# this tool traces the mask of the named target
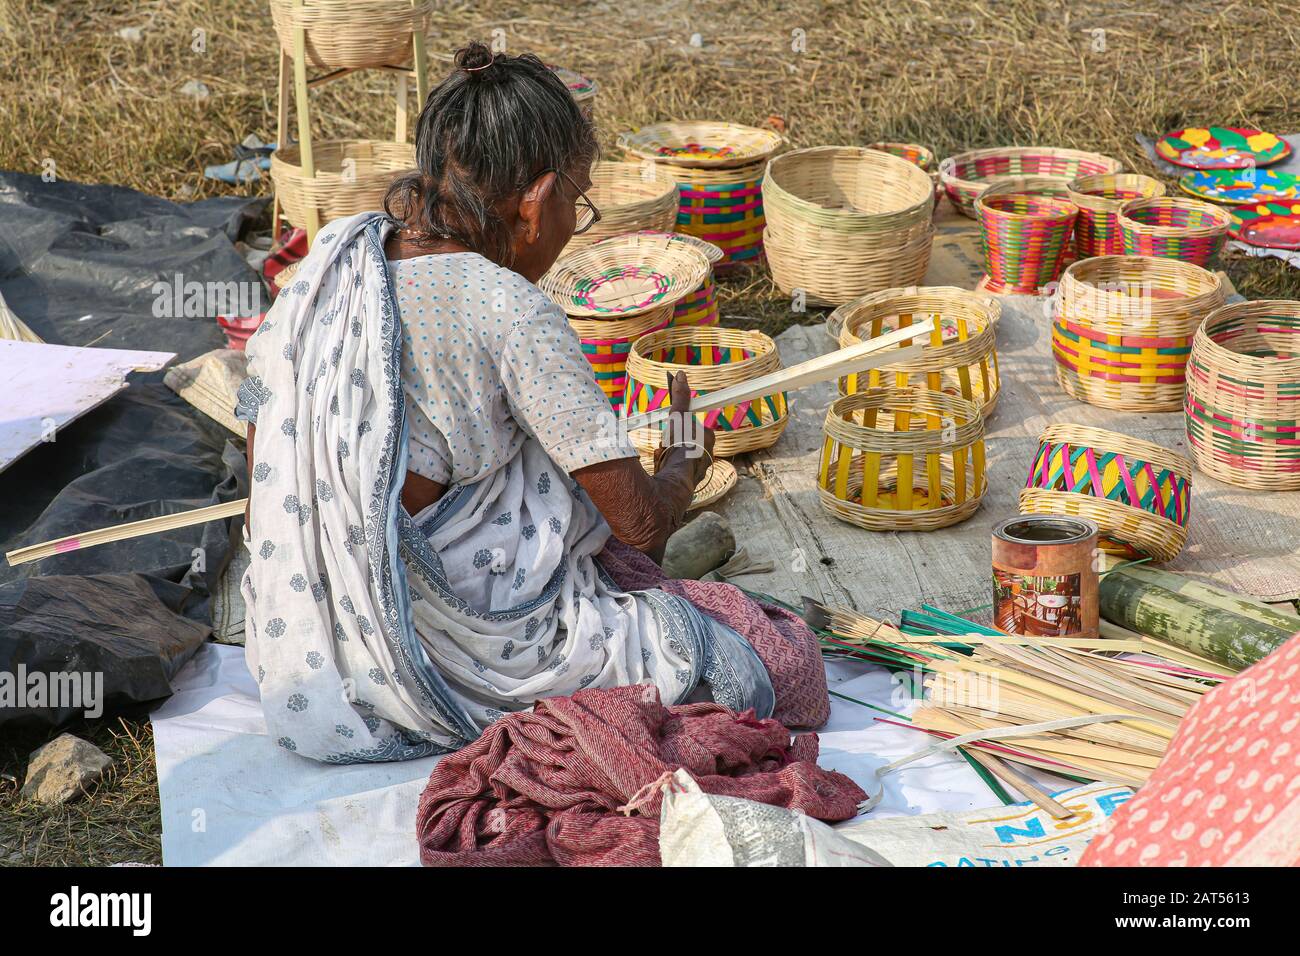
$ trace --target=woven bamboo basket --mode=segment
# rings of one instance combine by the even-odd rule
[[[824,507],[835,517],[873,531],[924,531],[947,527],[973,515],[987,487],[983,420],[975,404],[953,395],[917,388],[875,388],[838,398],[827,412],[824,428],[825,437],[819,472],[819,496]]]
[[[709,262],[703,253],[684,244],[647,245],[632,237],[616,237],[562,256],[537,284],[572,317],[603,318],[627,318],[666,306],[671,310],[679,300],[698,288],[709,271]]]
[[[1068,186],[1059,180],[1047,178],[1002,179],[988,187],[975,199],[976,217],[979,221],[986,274],[979,288],[998,294],[1010,293],[1035,294],[1060,276],[1070,245],[1071,234],[1079,211],[1068,198]]]
[[[710,175],[727,173],[725,182],[696,182],[698,170],[693,168],[673,169],[673,175],[678,176],[678,205],[676,219],[677,231],[717,246],[724,254],[714,268],[725,270],[742,263],[753,264],[763,253],[762,242],[765,218],[762,194],[762,179],[763,169],[761,165],[725,170],[706,170]]]
[[[621,410],[627,385],[627,362],[633,343],[644,335],[667,328],[672,318],[672,305],[668,304],[624,319],[597,319],[569,316],[569,323],[579,335],[582,352],[591,364],[598,383],[616,413]]]
[[[1026,487],[1019,493],[1021,514],[1054,514],[1088,518],[1099,525],[1102,549],[1132,557],[1141,556],[1164,562],[1175,558],[1185,543],[1190,512],[1192,463],[1182,456],[1157,445],[1101,429],[1070,424],[1051,425],[1040,435],[1040,447],[1031,465]]]
[[[306,176],[302,169],[299,148],[296,143],[276,150],[271,157],[271,176],[286,219],[295,227],[306,228],[308,224],[308,210],[315,206],[322,224],[337,218],[382,208],[385,192],[395,176],[415,166],[414,145],[407,143],[361,140],[327,140],[313,143],[312,151],[316,172],[314,177]]]
[[[719,323],[720,316],[716,299],[716,290],[711,270],[700,286],[677,302],[672,319],[672,326],[713,326]],[[723,253],[717,246],[691,236],[679,233],[646,230],[621,237],[624,241],[632,241],[654,248],[680,243],[699,250],[707,259],[711,268],[721,260]]]
[[[986,420],[995,407],[1001,384],[996,349],[996,323],[1002,308],[994,298],[954,287],[914,287],[888,290],[864,296],[837,309],[841,329],[839,344],[842,348],[931,317],[936,325],[919,358],[839,379],[840,394],[851,394],[865,388],[915,386],[962,397],[978,406]]]
[[[1138,198],[1154,198],[1164,196],[1167,188],[1160,181],[1143,175],[1115,173],[1085,176],[1075,180],[1069,187],[1069,199],[1080,209],[1074,232],[1076,253],[1079,258],[1124,254],[1124,242],[1118,219],[1118,212],[1127,201]]]
[[[828,146],[794,151],[771,159],[762,187],[768,226],[763,239],[774,280],[786,295],[802,289],[808,303],[840,305],[866,293],[919,284],[927,268],[934,232],[930,221],[935,198],[927,175],[917,167],[888,153],[861,148]]]
[[[761,332],[712,327],[684,327],[668,329],[643,336],[634,343],[627,362],[627,385],[623,407],[631,414],[655,410],[669,403],[668,374],[686,371],[693,395],[703,394],[765,375],[782,368],[775,341]],[[715,456],[726,457],[771,446],[779,437],[789,420],[786,394],[781,392],[752,401],[698,415],[707,427],[715,429]],[[657,429],[642,429],[632,433],[629,439],[640,451],[652,451],[660,443]]]
[[[412,37],[415,32],[426,34],[431,26],[435,6],[433,2],[413,3],[409,0],[305,0],[300,4],[292,0],[270,0],[272,22],[282,51],[291,57],[294,51],[294,29],[300,26],[305,28],[306,51],[309,62],[324,70],[359,69],[401,65],[409,62],[413,53]]]
[[[1225,294],[1219,277],[1201,267],[1176,260],[1141,257],[1103,256],[1077,261],[1065,271],[1058,289],[1052,331],[1052,349],[1058,383],[1072,397],[1101,407],[1138,412],[1177,411],[1182,407],[1186,382],[1186,367],[1196,329],[1207,316],[1224,302]]]
[[[593,165],[591,172],[591,187],[587,195],[600,211],[601,217],[586,233],[573,236],[564,251],[565,255],[608,238],[642,230],[671,231],[676,220],[678,204],[677,184],[669,172],[657,164],[608,162],[601,161]]]
[[[1188,368],[1189,379],[1185,407],[1187,436],[1194,461],[1201,470],[1215,478],[1240,487],[1265,490],[1300,490],[1300,303],[1289,300],[1262,300],[1224,305],[1210,314],[1196,333]]]
[[[734,466],[729,462],[720,458],[715,458],[703,480],[694,490],[692,502],[687,508],[688,512],[699,510],[717,502],[732,490],[737,483],[738,475]],[[641,455],[640,462],[647,474],[655,475],[654,458],[653,453]]]
[[[885,152],[906,160],[926,172],[932,182],[935,192],[935,208],[937,209],[943,190],[939,177],[937,158],[933,151],[922,145],[910,143],[878,142],[867,145],[868,149]]]
[[[598,84],[593,80],[581,74],[566,68],[553,65],[549,67],[566,86],[574,100],[588,120],[594,120],[594,112],[595,100],[598,90]]]
[[[1233,218],[1227,211],[1213,204],[1189,198],[1165,197],[1131,200],[1122,207],[1118,217],[1126,254],[1178,259],[1206,267],[1215,261],[1226,243]]]
[[[641,157],[683,168],[724,168],[750,165],[764,161],[782,145],[783,139],[778,132],[726,122],[703,121],[686,121],[654,124],[621,134],[618,140],[619,148]]]
[[[1121,172],[1122,164],[1117,160],[1100,154],[1078,150],[1041,147],[998,147],[968,151],[942,160],[939,166],[940,180],[954,207],[967,216],[975,217],[975,200],[992,183],[1005,178],[1036,177],[1054,178],[1066,185],[1082,176]]]

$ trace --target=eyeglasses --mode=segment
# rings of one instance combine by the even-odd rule
[[[563,171],[557,168],[548,168],[541,171],[538,176],[553,172],[563,179],[574,191],[578,197],[575,201],[576,217],[574,235],[578,235],[584,233],[601,220],[600,211],[573,179]]]

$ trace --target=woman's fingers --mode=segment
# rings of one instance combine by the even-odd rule
[[[674,373],[669,373],[672,377],[669,384],[671,409],[676,412],[685,412],[689,410],[691,395],[689,384],[685,370]]]

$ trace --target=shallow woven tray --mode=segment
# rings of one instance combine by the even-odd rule
[[[1168,561],[1177,556],[1185,543],[1190,512],[1192,463],[1182,456],[1160,446],[1101,429],[1070,424],[1051,425],[1040,435],[1040,448],[1031,464],[1027,487],[1020,492],[1021,514],[1055,514],[1089,518],[1099,526],[1104,550]],[[1060,490],[1066,485],[1052,473],[1052,452],[1063,444],[1070,448],[1072,458],[1079,449],[1091,449],[1095,455],[1120,455],[1107,464],[1095,459],[1104,494],[1118,497],[1096,497],[1085,451],[1068,477],[1081,491]],[[1150,497],[1147,506],[1128,504],[1130,486],[1140,499]],[[1048,452],[1048,480],[1042,478],[1041,471],[1045,448]],[[1175,511],[1179,521],[1155,512],[1162,507]],[[1160,505],[1156,504],[1151,479],[1160,487]],[[1130,482],[1122,480],[1126,471]],[[1124,471],[1119,470],[1122,456]]]
[[[1086,175],[1121,172],[1123,166],[1119,161],[1101,154],[1078,150],[1043,147],[997,147],[972,150],[943,159],[939,165],[940,180],[953,206],[967,216],[975,217],[974,202],[987,186],[998,180],[1028,176],[1054,178],[1066,184]]]
[[[1176,260],[1145,257],[1103,256],[1078,261],[1064,271],[1056,297],[1051,336],[1057,381],[1070,396],[1102,407],[1139,412],[1178,411],[1183,405],[1186,365],[1193,337],[1202,320],[1225,301],[1221,279],[1197,265]]]
[[[724,459],[715,457],[704,480],[694,489],[693,498],[687,510],[694,511],[708,506],[718,501],[733,489],[737,483],[738,475],[734,465]],[[646,472],[651,475],[655,474],[653,454],[642,454],[640,461]]]
[[[1300,490],[1300,303],[1290,300],[1262,300],[1225,305],[1212,312],[1196,332],[1189,364],[1185,415],[1190,452],[1200,470],[1218,479],[1240,487],[1265,490]]]
[[[684,168],[735,167],[763,161],[781,146],[783,139],[777,132],[728,122],[704,121],[654,123],[622,134],[618,138],[619,147],[638,156]],[[692,146],[702,147],[700,151],[686,152]]]
[[[294,50],[294,27],[305,27],[306,52],[309,62],[321,69],[361,69],[374,67],[403,65],[410,61],[413,51],[412,37],[415,32],[427,34],[431,25],[435,6],[432,1],[413,4],[408,0],[306,0],[300,6],[292,0],[270,0],[272,23],[282,51],[292,57]]]
[[[703,253],[684,244],[649,247],[633,239],[616,237],[563,256],[537,284],[570,316],[601,319],[626,318],[674,304],[699,286],[709,272],[709,263]]]
[[[592,187],[586,193],[601,213],[601,218],[585,233],[573,236],[565,250],[565,254],[615,236],[646,230],[670,231],[676,220],[678,204],[677,184],[669,170],[657,164],[609,162],[602,161],[592,165],[591,174]]]
[[[312,143],[315,177],[308,177],[303,173],[299,145],[293,144],[277,150],[271,156],[271,176],[286,219],[295,227],[307,228],[309,208],[316,207],[321,225],[337,218],[382,208],[388,187],[397,175],[415,167],[414,145],[407,143],[361,140],[325,140]]]

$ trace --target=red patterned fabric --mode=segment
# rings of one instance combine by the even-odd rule
[[[659,812],[662,797],[655,783],[665,774],[684,767],[706,793],[726,795],[802,811],[818,819],[836,821],[852,817],[865,794],[849,777],[817,767],[817,736],[804,735],[791,742],[789,731],[775,720],[756,720],[751,710],[739,715],[711,702],[663,707],[652,684],[603,689],[538,701],[531,712],[510,713],[491,724],[474,744],[439,760],[420,799],[416,825],[422,860],[425,866],[616,865],[658,865]],[[617,810],[631,801],[638,808],[628,816]]]
[[[619,586],[626,590],[657,588],[685,599],[709,617],[727,625],[749,641],[768,671],[777,698],[773,718],[790,727],[815,728],[825,723],[831,711],[824,665],[816,636],[801,618],[782,608],[753,600],[733,584],[666,579],[660,567],[642,553],[611,538],[598,560]]]
[[[1093,839],[1080,861],[1081,866],[1300,866],[1300,633],[1265,658],[1204,696],[1184,717],[1162,761],[1136,796],[1116,811],[1103,834]]]

